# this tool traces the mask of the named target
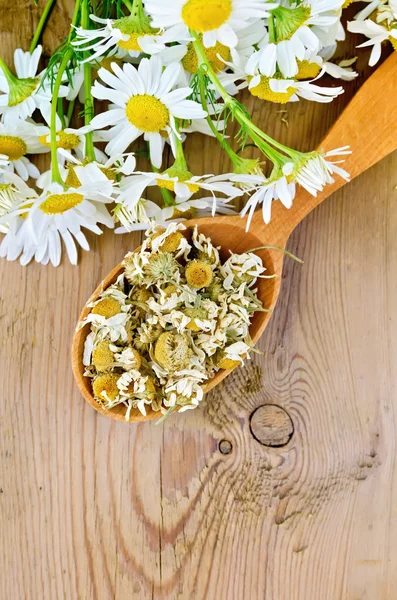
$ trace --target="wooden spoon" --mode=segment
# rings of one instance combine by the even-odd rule
[[[362,86],[321,143],[320,148],[326,151],[349,145],[352,151],[343,165],[353,179],[397,148],[397,55],[395,51]],[[246,220],[238,216],[226,217],[209,217],[190,220],[185,223],[189,231],[196,225],[203,234],[211,238],[214,245],[221,247],[225,257],[229,249],[236,253],[242,253],[252,248],[264,245],[272,245],[284,248],[290,234],[299,222],[321,202],[346,183],[342,178],[336,176],[335,184],[327,185],[323,192],[314,197],[299,187],[292,209],[286,210],[280,202],[273,202],[271,223],[265,226],[260,210],[254,215],[248,232],[246,232]],[[83,375],[84,369],[82,358],[85,339],[90,329],[89,324],[74,334],[72,350],[72,365],[75,378],[82,395],[96,410],[113,419],[124,420],[126,408],[122,405],[107,411],[100,407],[92,396],[91,380]],[[284,253],[274,250],[258,251],[269,274],[276,273],[275,279],[261,279],[258,286],[258,296],[266,308],[273,309],[279,293]],[[270,313],[256,312],[250,327],[250,334],[254,342],[261,336],[270,318]],[[89,299],[87,304],[96,300],[102,291],[114,282],[123,269],[121,262],[109,274],[97,288]],[[138,422],[158,418],[161,414],[148,409],[146,417],[137,410],[132,410],[130,421]],[[206,384],[205,391],[210,390],[224,379],[231,371],[221,370]],[[78,321],[83,320],[91,310],[85,305]]]

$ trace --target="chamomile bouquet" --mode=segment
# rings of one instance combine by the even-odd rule
[[[100,235],[106,226],[120,233],[147,228],[195,215],[234,214],[236,199],[249,224],[253,212],[260,207],[266,224],[270,220],[272,203],[279,200],[288,209],[292,205],[297,184],[315,195],[337,175],[347,179],[349,174],[338,165],[349,150],[342,147],[326,154],[318,151],[303,153],[272,138],[253,122],[247,109],[238,99],[238,92],[245,87],[259,101],[283,103],[301,101],[330,102],[343,91],[343,87],[318,85],[324,73],[347,82],[357,76],[351,60],[337,64],[332,58],[338,41],[345,35],[341,20],[343,0],[266,1],[262,0],[140,0],[76,1],[69,32],[42,70],[39,40],[55,0],[48,0],[28,51],[15,49],[13,68],[0,59],[0,230],[4,235],[0,245],[0,256],[26,264],[32,260],[59,265],[64,248],[72,264],[77,263],[77,248],[89,249],[86,231]],[[379,56],[382,41],[389,39],[395,46],[397,27],[395,0],[372,0],[347,28],[368,36],[369,40],[362,45],[373,45],[372,64]],[[193,132],[214,137],[231,161],[229,174],[192,173],[184,149],[185,139]],[[51,157],[51,168],[41,174],[31,158],[46,151]],[[238,151],[248,143],[255,145],[262,155],[257,159],[243,158]],[[137,143],[149,160],[150,172],[137,169]],[[84,125],[74,129],[72,116],[79,110],[84,114]],[[226,132],[231,121],[238,124],[238,133],[232,141]],[[152,188],[160,188],[162,201],[152,201]],[[164,148],[170,149],[172,164],[165,165]],[[265,174],[262,169],[265,161],[269,167]]]

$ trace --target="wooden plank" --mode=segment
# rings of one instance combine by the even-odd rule
[[[139,239],[138,235],[116,236],[108,232],[99,239],[91,238],[93,251],[82,255],[78,268],[64,263],[58,268],[0,262],[0,354],[1,384],[0,421],[0,544],[1,596],[12,599],[129,599],[350,600],[369,599],[394,600],[397,583],[396,444],[397,323],[395,318],[397,257],[397,214],[395,209],[397,160],[395,153],[328,200],[303,222],[290,240],[289,249],[306,260],[304,266],[286,262],[279,303],[260,345],[263,357],[255,357],[244,370],[236,371],[207,398],[201,410],[185,413],[159,427],[151,423],[135,426],[103,419],[84,402],[75,388],[70,367],[70,343],[78,312],[97,283]],[[277,106],[255,104],[254,117],[272,134],[305,150],[315,146],[360,82],[352,83],[346,96],[326,106],[303,103],[288,108],[289,129],[282,123]],[[250,416],[256,408],[267,403],[280,405],[292,419],[295,433],[287,446],[272,449],[258,442],[250,432]],[[23,43],[37,18],[37,8],[22,2],[2,4],[1,54],[10,61],[13,46]],[[211,140],[192,136],[187,145],[194,172],[220,171],[227,167]],[[45,47],[53,48],[70,15],[70,5],[61,2],[52,17]]]

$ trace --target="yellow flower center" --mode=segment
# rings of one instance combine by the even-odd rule
[[[126,105],[126,115],[131,124],[135,126],[138,129],[145,132],[158,132],[166,127],[169,123],[169,112],[166,106],[158,99],[153,96],[147,94],[132,96]]]
[[[261,99],[271,101],[269,102],[279,103],[283,104],[288,102],[288,101],[296,91],[295,87],[290,86],[283,92],[275,92],[271,90],[270,85],[270,78],[265,76],[261,76],[260,83],[249,90],[252,95]]]
[[[57,137],[56,148],[62,148],[68,150],[75,149],[78,145],[80,141],[78,135],[71,133],[66,133],[62,130],[57,133]],[[47,134],[39,136],[39,140],[41,144],[46,146],[50,148],[51,146],[50,138],[50,134]]]
[[[182,9],[182,18],[186,25],[190,28],[201,33],[217,29],[222,25],[227,22],[232,12],[232,0],[188,0],[184,5]]]
[[[189,208],[185,211],[183,211],[177,208],[174,208],[174,210],[171,219],[175,219],[179,218],[190,219],[194,218],[196,216],[196,212],[194,208]]]
[[[213,272],[211,266],[207,263],[200,260],[193,260],[186,265],[185,272],[185,276],[188,284],[192,287],[196,289],[200,289],[206,287],[210,285],[213,279]]]
[[[7,155],[10,160],[17,160],[26,154],[27,148],[25,143],[23,139],[18,137],[5,135],[0,135],[0,154]]]
[[[100,67],[105,69],[109,71],[111,71],[111,63],[115,63],[119,66],[123,65],[122,64],[122,60],[113,56],[105,56],[99,63]]]
[[[175,231],[166,237],[166,238],[161,245],[159,249],[162,252],[173,252],[179,249],[180,242],[183,236],[181,232],[179,231]]]
[[[225,64],[219,57],[226,61],[230,61],[230,49],[219,42],[217,42],[214,47],[204,48],[205,54],[211,66],[216,73],[225,69]],[[198,58],[192,42],[190,42],[188,46],[187,52],[182,60],[182,64],[186,71],[192,74],[196,73],[198,69]]]
[[[393,49],[397,51],[397,38],[395,38],[391,36],[390,35],[389,39],[392,45]]]
[[[43,213],[50,215],[61,214],[73,208],[78,205],[84,200],[84,196],[82,194],[74,193],[66,193],[64,194],[50,194],[44,201],[40,206]]]
[[[118,46],[123,49],[127,51],[131,51],[142,52],[142,49],[138,42],[138,38],[143,36],[146,35],[151,35],[153,36],[157,34],[153,33],[154,34],[141,33],[135,32],[130,35],[129,39],[125,41],[120,39],[117,43]]]
[[[107,371],[111,369],[114,363],[114,357],[113,353],[110,349],[108,341],[101,341],[96,347],[93,351],[92,358],[92,362],[98,371]]]
[[[26,204],[22,207],[27,210],[26,211],[20,214],[20,218],[25,219],[26,219],[29,213],[29,210],[33,205],[35,203],[31,202]]]
[[[295,77],[299,80],[311,79],[316,77],[319,73],[321,69],[320,65],[314,62],[310,62],[306,60],[298,61],[297,60],[299,70]]]
[[[69,165],[67,170],[68,170],[66,178],[65,183],[68,187],[77,188],[81,186],[81,183],[76,174],[75,170],[73,166]]]
[[[91,314],[97,314],[103,316],[107,319],[121,312],[121,307],[120,303],[116,300],[110,297],[105,297],[95,305],[92,309]]]
[[[175,181],[171,180],[163,179],[157,179],[156,181],[158,186],[161,188],[164,188],[169,190],[173,192],[175,191]],[[198,192],[200,188],[197,184],[187,183],[183,181],[180,181],[180,183],[185,183],[190,191],[194,193]]]
[[[120,376],[114,373],[105,373],[107,374],[102,374],[95,378],[92,385],[93,387],[94,396],[99,399],[105,400],[107,396],[107,398],[112,401],[116,399],[119,394],[119,390],[117,386],[117,382]],[[105,392],[106,396],[102,394]]]
[[[342,9],[344,9],[351,5],[352,4],[354,0],[345,0],[345,1],[342,6]]]

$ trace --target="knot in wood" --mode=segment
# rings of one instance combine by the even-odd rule
[[[294,430],[293,422],[289,415],[284,409],[277,405],[270,404],[266,404],[257,408],[250,416],[250,430],[254,438],[261,444],[270,447],[281,447],[286,445],[292,437]]]

